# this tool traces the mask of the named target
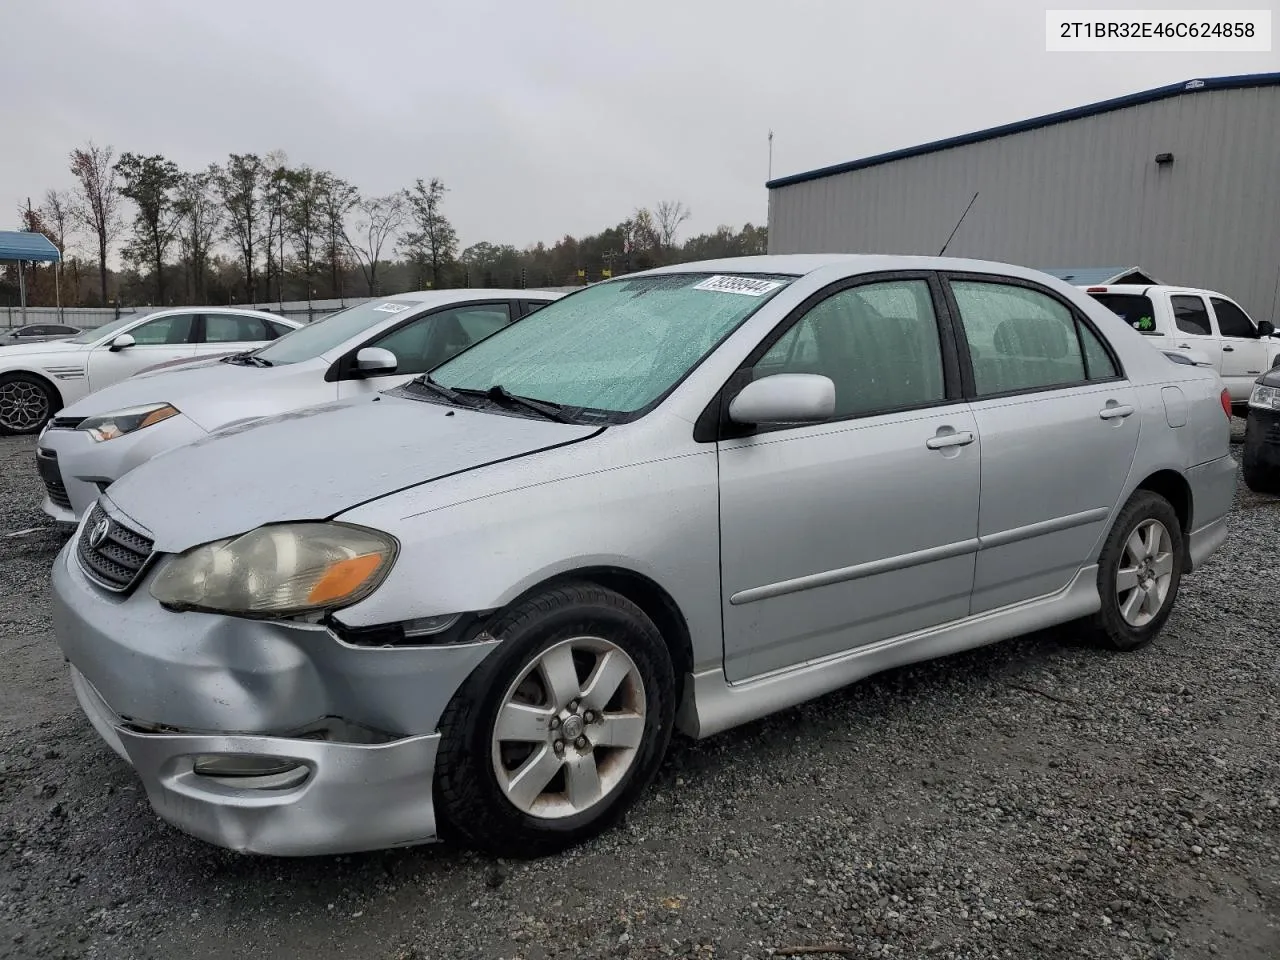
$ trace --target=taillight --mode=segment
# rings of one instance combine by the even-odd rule
[[[1226,415],[1230,421],[1233,417],[1231,397],[1228,389],[1224,388],[1221,392],[1220,397],[1220,401]]]

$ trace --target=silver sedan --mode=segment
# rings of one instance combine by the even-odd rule
[[[444,836],[507,855],[537,855],[581,841],[612,824],[652,780],[674,731],[701,738],[818,696],[879,670],[972,648],[1064,621],[1082,620],[1103,645],[1130,651],[1156,638],[1176,602],[1180,582],[1223,544],[1237,467],[1229,454],[1230,402],[1215,371],[1170,362],[1114,314],[1063,282],[1021,267],[957,259],[791,255],[687,264],[621,278],[572,293],[401,387],[233,428],[151,460],[115,483],[88,514],[53,569],[56,633],[82,707],[103,738],[136,770],[158,815],[212,844],[270,854],[319,854],[422,843]]]

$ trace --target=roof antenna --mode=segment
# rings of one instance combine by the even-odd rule
[[[979,195],[980,194],[976,191],[963,213],[938,255],[939,257],[943,256],[951,241]]]

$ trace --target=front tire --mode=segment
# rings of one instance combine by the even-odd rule
[[[1185,562],[1185,542],[1176,512],[1166,499],[1151,491],[1138,490],[1119,513],[1099,557],[1098,587],[1103,606],[1092,620],[1093,633],[1103,645],[1122,651],[1135,650],[1151,642],[1163,627],[1175,603]]]
[[[535,857],[565,849],[600,833],[616,822],[653,779],[669,744],[675,716],[675,677],[669,652],[655,625],[638,607],[617,593],[591,584],[575,582],[520,602],[487,629],[502,643],[457,691],[441,719],[434,794],[444,835],[453,834],[470,845],[500,856]]]
[[[39,432],[58,407],[58,398],[50,385],[40,378],[27,373],[17,372],[0,376],[0,435],[25,435]]]

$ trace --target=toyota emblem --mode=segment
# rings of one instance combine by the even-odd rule
[[[88,541],[89,545],[96,549],[106,540],[111,528],[111,522],[109,518],[104,518],[97,523],[93,528],[89,536]]]

